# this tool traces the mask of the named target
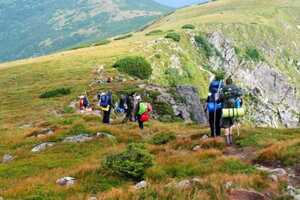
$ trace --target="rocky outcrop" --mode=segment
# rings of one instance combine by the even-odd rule
[[[13,159],[14,161],[14,157],[13,156],[9,154],[5,154],[4,156],[3,154],[2,163],[8,163],[12,161]]]
[[[66,137],[63,141],[63,143],[81,143],[90,141],[94,139],[94,137],[92,137],[87,134],[81,134],[79,135],[72,136]]]
[[[204,106],[201,103],[199,99],[200,99],[196,88],[188,86],[177,86],[176,89],[177,93],[184,101],[185,109],[189,114],[190,119],[198,123],[207,123],[207,118],[204,110]]]
[[[221,56],[214,56],[209,59],[211,64],[209,64],[215,68],[220,68],[225,70],[228,74],[232,74],[234,79],[245,89],[250,97],[248,113],[249,120],[260,126],[266,126],[277,127],[284,126],[290,128],[298,127],[300,122],[300,99],[297,95],[297,89],[293,85],[289,77],[266,62],[263,61],[259,62],[239,61],[239,59],[235,52],[234,46],[232,42],[219,32],[214,32],[209,35],[209,42],[219,51]]]
[[[197,89],[193,87],[189,86],[178,86],[173,90],[167,89],[167,88],[155,85],[141,85],[140,87],[144,88],[149,91],[154,91],[159,93],[159,94],[155,100],[155,101],[167,103],[165,104],[170,105],[173,110],[175,116],[181,117],[184,121],[193,121],[201,124],[203,123],[207,123],[207,119],[206,114],[204,111],[204,107],[200,100]],[[155,113],[155,108],[154,111]]]

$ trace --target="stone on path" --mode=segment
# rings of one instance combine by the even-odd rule
[[[97,137],[105,138],[112,139],[116,139],[116,137],[108,133],[102,132],[98,132],[97,135]]]
[[[63,143],[78,143],[87,142],[93,140],[93,137],[92,137],[87,134],[81,134],[79,135],[66,137],[63,141]]]
[[[31,151],[32,152],[36,153],[44,150],[48,148],[49,147],[51,147],[55,145],[55,143],[53,142],[45,142],[47,143],[43,143],[38,145],[34,147]]]
[[[15,158],[13,156],[9,154],[5,154],[2,159],[2,163],[7,163],[13,160]]]
[[[76,179],[72,177],[64,177],[59,179],[55,182],[59,185],[64,186],[70,186],[75,184]]]
[[[141,189],[146,188],[148,184],[146,181],[142,181],[138,183],[133,187],[138,190]]]

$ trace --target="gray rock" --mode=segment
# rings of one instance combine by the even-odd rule
[[[31,152],[36,153],[44,150],[48,148],[49,147],[51,147],[55,145],[55,143],[53,142],[45,142],[47,143],[43,143],[36,146],[31,150]]]
[[[201,146],[199,145],[195,145],[197,146],[193,147],[192,151],[193,149],[193,151],[197,151],[201,150]]]
[[[229,197],[230,200],[264,200],[268,199],[264,196],[264,194],[254,191],[252,191],[241,189],[234,189],[236,190],[231,190]]]
[[[97,197],[89,197],[88,200],[97,200]]]
[[[176,188],[181,189],[187,189],[192,187],[192,182],[189,180],[184,180],[180,181],[180,182],[176,184]]]
[[[35,131],[30,134],[30,136],[40,137],[53,135],[54,133],[54,131],[50,128],[43,128],[43,129]]]
[[[92,137],[87,134],[81,134],[79,135],[66,137],[63,141],[63,143],[80,143],[87,142],[93,140],[93,137]]]
[[[190,119],[198,123],[205,124],[208,122],[205,111],[204,110],[204,106],[201,104],[197,89],[193,87],[187,86],[177,86],[176,89],[177,93],[183,98],[185,102],[184,103],[189,114]]]
[[[146,181],[142,181],[138,183],[133,187],[136,187],[134,188],[138,190],[141,189],[146,188],[148,184]]]
[[[3,154],[2,163],[7,163],[13,160],[15,158],[13,156],[9,154],[5,154],[4,156]]]
[[[59,185],[64,186],[70,186],[75,184],[76,179],[72,177],[64,177],[59,179],[55,182]]]
[[[102,132],[98,132],[97,135],[97,137],[106,138],[115,140],[113,139],[116,139],[116,137],[108,133]]]
[[[296,195],[292,197],[294,197],[294,200],[300,200],[300,195]]]
[[[4,200],[4,198],[0,196],[0,200]]]

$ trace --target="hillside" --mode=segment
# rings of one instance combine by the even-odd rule
[[[0,26],[2,27],[0,33],[0,43],[2,44],[0,48],[0,62],[42,55],[76,45],[92,41],[100,41],[106,38],[138,29],[169,11],[170,9],[151,0],[128,1],[126,0],[119,1],[109,0],[74,0],[60,1],[56,0],[36,2],[32,0],[28,1],[22,1],[6,0],[0,2]]]
[[[12,155],[14,159],[0,164],[0,195],[5,199],[88,199],[93,196],[99,199],[222,199],[236,200],[246,199],[293,199],[299,196],[300,180],[300,145],[299,119],[300,59],[299,54],[300,42],[300,2],[296,0],[219,0],[203,5],[196,5],[178,10],[130,37],[91,47],[62,52],[42,57],[0,64],[0,93],[1,97],[0,112],[0,158],[6,154]],[[236,146],[226,147],[222,138],[215,139],[205,138],[209,133],[208,127],[204,124],[199,125],[191,121],[199,111],[190,107],[191,99],[183,98],[178,91],[186,92],[188,86],[194,85],[202,100],[206,98],[209,81],[213,76],[216,69],[224,69],[246,92],[245,100],[248,112],[242,122],[241,136],[235,135]],[[74,105],[78,100],[78,96],[86,92],[94,106],[96,92],[112,90],[115,97],[123,93],[137,91],[145,95],[154,105],[155,119],[147,123],[145,131],[140,132],[136,123],[122,124],[120,115],[113,113],[113,123],[109,126],[102,125],[99,113],[80,113]],[[146,149],[136,146],[132,147],[143,155],[151,154],[153,162],[147,169],[141,178],[121,175],[106,167],[104,163],[108,155],[121,153],[131,143],[142,143]],[[153,72],[149,80],[140,80],[120,72],[111,66],[118,60],[131,55],[143,56],[152,64]],[[61,97],[49,98],[39,98],[42,93],[63,87],[71,89],[71,93]],[[55,182],[66,175],[76,178],[75,184],[70,186],[61,186]],[[183,108],[188,114],[186,122],[176,117],[177,108]],[[33,147],[48,142],[45,149],[39,152],[32,152]],[[142,189],[138,189],[133,186],[141,180],[146,180],[148,185]],[[78,136],[85,142],[72,143],[68,137]],[[110,84],[105,81],[110,77],[114,78]],[[191,95],[198,97],[193,90]]]

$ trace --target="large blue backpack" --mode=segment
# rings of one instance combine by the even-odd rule
[[[209,91],[211,94],[215,94],[218,93],[219,90],[223,88],[224,84],[223,85],[223,81],[219,80],[215,80],[213,81],[212,81],[209,87]]]
[[[106,94],[107,95],[102,95],[100,98],[100,105],[101,107],[105,107],[109,106],[110,96]]]

